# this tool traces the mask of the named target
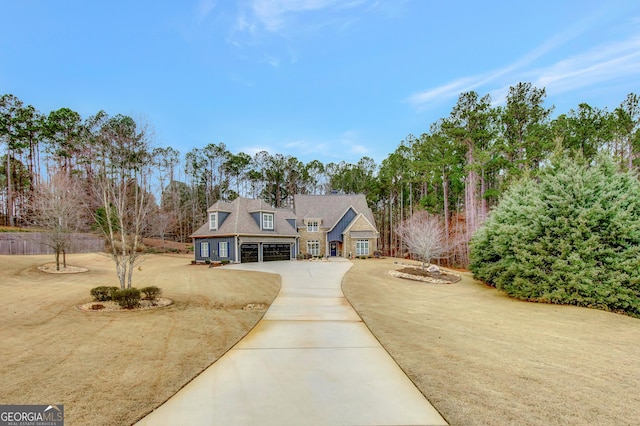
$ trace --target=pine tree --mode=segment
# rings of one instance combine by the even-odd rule
[[[602,157],[590,165],[578,160],[553,159],[551,165],[543,170],[537,180],[527,178],[511,187],[484,225],[474,237],[471,244],[471,268],[475,276],[519,299],[585,306],[640,316],[640,183],[634,174],[619,172],[611,159]]]

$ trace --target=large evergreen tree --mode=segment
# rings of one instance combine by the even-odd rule
[[[535,301],[586,306],[640,316],[640,183],[635,175],[619,172],[611,159],[600,157],[594,164],[567,159],[553,159],[551,165],[543,170],[537,179],[525,179],[510,188],[484,225],[471,240],[471,268],[475,276],[519,299]]]

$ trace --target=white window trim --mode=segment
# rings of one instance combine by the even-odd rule
[[[307,224],[307,232],[319,232],[319,222],[317,221],[309,221]]]
[[[209,218],[209,230],[217,230],[218,228],[218,216],[217,212],[212,212],[214,213],[210,213]]]
[[[209,242],[201,242],[200,245],[200,254],[202,258],[210,258],[210,249]],[[206,247],[206,251],[205,249]]]
[[[229,243],[226,241],[220,241],[218,245],[218,249],[219,257],[222,258],[228,258],[229,256]]]
[[[310,255],[315,256],[319,256],[320,254],[320,241],[316,240],[311,240],[313,241],[307,241],[307,253]]]
[[[262,216],[262,229],[267,230],[273,230],[274,228],[274,214],[272,213],[263,213]],[[270,226],[267,226],[267,217],[270,218]]]
[[[370,251],[369,244],[369,240],[366,240],[360,239],[356,241],[356,256],[365,256],[369,255]]]

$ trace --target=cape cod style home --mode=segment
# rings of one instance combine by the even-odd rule
[[[196,262],[216,261],[243,262],[253,262],[295,259],[298,254],[307,254],[311,256],[335,256],[348,257],[372,255],[377,249],[378,234],[371,209],[367,205],[364,195],[294,195],[294,209],[274,208],[261,200],[240,197],[230,202],[218,201],[207,210],[209,220],[192,235]]]

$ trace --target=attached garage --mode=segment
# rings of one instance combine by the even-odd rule
[[[264,243],[263,246],[263,261],[272,261],[291,260],[291,244],[268,244]]]
[[[240,252],[241,252],[241,263],[259,262],[259,244],[242,244]]]

